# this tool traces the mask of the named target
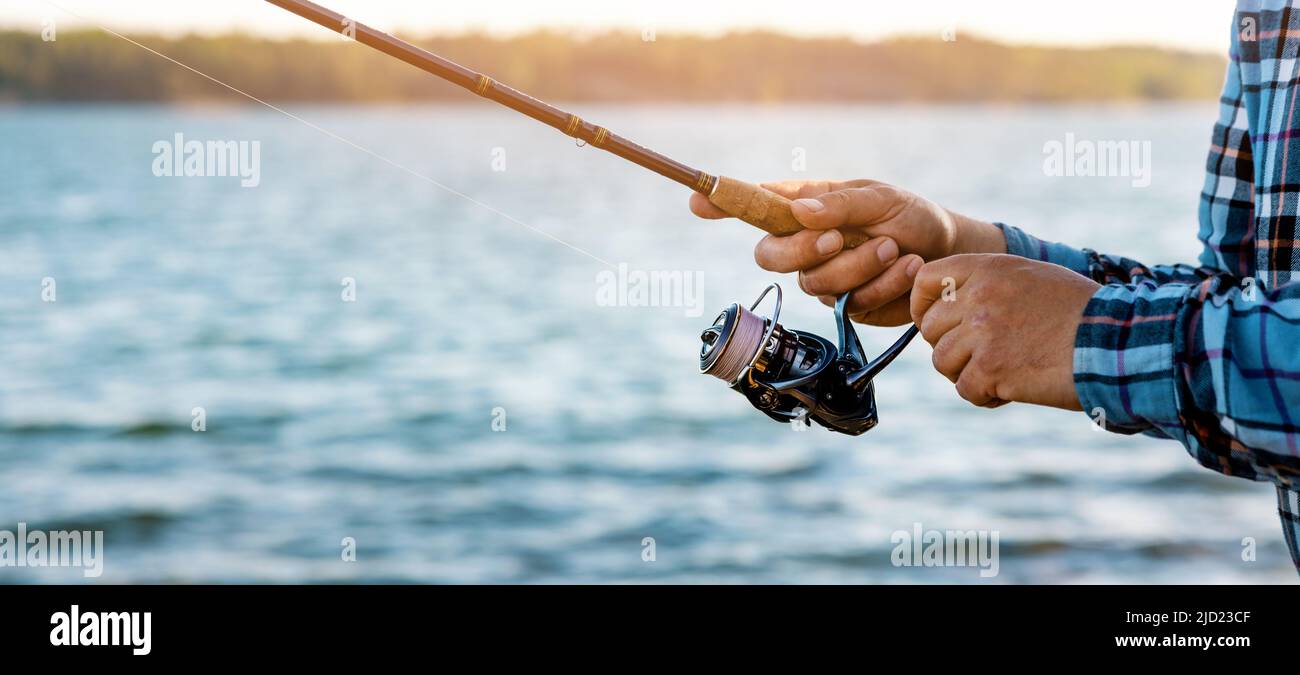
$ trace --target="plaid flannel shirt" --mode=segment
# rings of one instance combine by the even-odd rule
[[[1104,284],[1087,305],[1077,332],[1074,356],[1075,385],[1083,409],[1112,431],[1177,439],[1200,464],[1225,474],[1276,483],[1285,541],[1300,571],[1300,363],[1300,67],[1300,11],[1285,0],[1240,0],[1234,21],[1229,65],[1212,138],[1199,210],[1199,240],[1204,244],[1198,265],[1146,265],[1124,258],[1042,241],[1004,224],[1008,253],[1062,265]]]

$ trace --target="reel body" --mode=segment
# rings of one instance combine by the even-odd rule
[[[829,429],[850,435],[860,435],[877,425],[878,417],[872,379],[896,357],[919,331],[914,325],[878,358],[867,362],[859,339],[846,314],[847,293],[839,298],[835,308],[839,345],[809,332],[787,329],[779,324],[782,295],[780,285],[770,284],[748,309],[738,303],[730,304],[701,335],[700,371],[722,380],[746,397],[753,406],[776,421],[816,423]],[[755,309],[774,288],[776,292],[775,310],[771,319],[753,313]]]

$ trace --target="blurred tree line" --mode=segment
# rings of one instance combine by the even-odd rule
[[[508,38],[471,34],[413,39],[421,46],[538,97],[561,101],[760,101],[783,102],[918,101],[958,102],[1001,101],[1030,102],[1215,98],[1227,60],[1216,55],[1137,47],[1083,49],[1009,46],[964,36],[954,42],[912,37],[867,44],[848,39],[802,38],[767,32],[735,33],[719,37],[661,35],[649,43],[635,33],[609,33],[582,38],[541,31]],[[235,34],[222,36],[138,37],[139,41],[201,71],[255,95],[278,101],[389,102],[468,99],[469,94],[361,45],[335,40],[272,40]],[[112,35],[90,31],[59,32],[55,41],[45,43],[37,33],[0,31],[0,101],[194,101],[243,99],[231,92]]]

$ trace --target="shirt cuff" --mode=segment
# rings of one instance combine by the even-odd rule
[[[1083,410],[1106,429],[1121,433],[1156,432],[1177,440],[1183,436],[1183,428],[1179,413],[1177,372],[1174,366],[1178,317],[1190,286],[1185,284],[1135,285],[1110,284],[1100,287],[1086,306],[1076,334],[1073,366],[1076,391]]]
[[[1088,251],[1077,249],[1064,244],[1044,241],[1026,233],[1018,228],[1002,223],[994,223],[1003,231],[1007,247],[1007,253],[1022,257],[1051,263],[1065,267],[1085,276],[1091,276],[1091,257]]]

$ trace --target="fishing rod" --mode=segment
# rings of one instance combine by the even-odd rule
[[[273,4],[472,92],[539,121],[577,139],[655,172],[706,196],[710,202],[726,213],[774,235],[782,236],[794,234],[805,228],[792,215],[789,199],[754,184],[723,176],[716,176],[691,167],[647,148],[580,117],[557,108],[484,75],[381,31],[314,3],[304,0],[266,0]],[[870,238],[861,231],[844,232],[845,248],[853,248]]]
[[[843,434],[858,435],[876,426],[878,419],[872,379],[900,354],[919,331],[915,325],[877,358],[868,361],[847,314],[848,292],[839,297],[835,309],[839,345],[812,333],[786,329],[780,324],[781,288],[771,283],[748,309],[737,302],[727,306],[701,335],[700,371],[723,381],[774,420],[807,424],[814,422]],[[787,237],[804,229],[791,213],[790,200],[757,185],[692,168],[479,73],[307,0],[266,0],[275,5],[543,123],[577,139],[639,165],[702,194],[722,211],[774,235]],[[770,319],[754,312],[771,290],[776,290],[775,311]],[[844,232],[845,248],[853,248],[870,238],[858,229]]]

